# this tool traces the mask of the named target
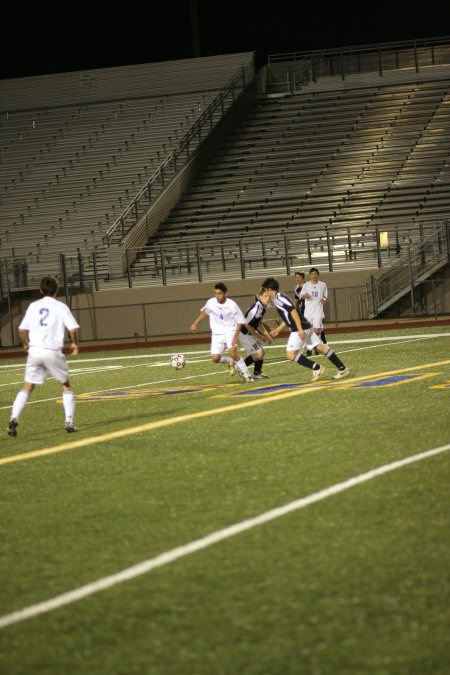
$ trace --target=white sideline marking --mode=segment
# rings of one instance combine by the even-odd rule
[[[389,341],[388,342],[403,340],[409,341],[417,339],[432,339],[442,337],[450,337],[450,331],[442,333],[438,333],[418,334],[382,337],[358,338],[351,339],[331,340],[333,345]],[[175,348],[171,351],[152,354],[151,353],[136,355],[118,355],[109,357],[79,358],[75,360],[66,358],[68,364],[96,362],[95,363],[108,361],[123,360],[149,359],[156,358],[165,358],[176,352]],[[205,350],[186,351],[182,349],[182,345],[177,345],[186,356],[191,356],[209,354],[209,349]],[[24,369],[24,364],[0,364],[0,370],[7,369]],[[274,345],[265,345],[265,349],[285,349],[285,343]],[[10,358],[20,358],[24,359],[24,357],[14,356]],[[83,344],[81,343],[81,349],[83,349]]]
[[[180,381],[207,377],[218,373],[214,371],[205,374],[172,378],[167,378],[157,381],[146,382],[127,386],[88,392],[83,393],[94,394],[103,393],[113,391],[120,389],[128,389],[160,384],[166,384],[172,382],[180,383]],[[146,367],[151,368],[157,366],[168,365],[167,362],[152,364],[140,364],[137,366],[117,366],[93,367],[91,371],[83,368],[79,369],[72,369],[68,372],[71,378],[75,375],[80,374],[89,374],[96,371],[101,372],[108,369],[115,370]],[[441,334],[405,336],[401,336],[390,338],[397,341],[402,340],[396,344],[408,343],[412,341],[416,341],[438,337],[450,337],[450,333],[443,333]],[[346,340],[333,342],[329,345],[332,347],[338,344],[349,344],[371,342],[379,342],[387,338],[369,338],[365,339]],[[365,350],[386,346],[390,346],[390,341],[383,344],[379,344],[346,350],[339,351],[339,354],[352,353],[356,351]],[[98,363],[102,361],[116,360],[122,357],[108,357],[103,359],[83,359],[75,361],[68,361],[68,364],[94,361]],[[27,405],[34,405],[58,400],[59,396],[55,397],[29,401]],[[285,350],[285,344],[278,345],[265,345],[263,349],[276,349]],[[0,385],[0,387],[7,387],[22,384],[23,380],[16,382],[11,382]],[[190,360],[190,363],[200,363],[210,361],[209,357],[204,359],[200,359]],[[209,351],[183,352],[187,354],[191,353],[196,355],[207,354],[209,355]],[[265,362],[265,368],[276,365],[283,361]],[[11,405],[0,407],[0,410],[9,410]],[[144,356],[128,356],[123,358],[144,358]],[[4,366],[0,365],[0,369],[13,366]],[[25,365],[19,367],[24,371]],[[225,374],[229,371],[225,371],[221,374]],[[146,358],[152,357],[149,354]],[[153,356],[163,356],[161,354]]]
[[[47,600],[0,617],[0,629],[8,626],[60,608],[78,601],[89,596],[145,574],[153,570],[171,563],[186,556],[207,548],[217,543],[298,510],[323,500],[382,475],[416,462],[442,453],[450,449],[450,444],[448,444],[384,465],[304,497],[217,531],[184,545],[175,548],[123,570]]]

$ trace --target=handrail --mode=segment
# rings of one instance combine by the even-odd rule
[[[250,60],[246,65],[241,67],[203,112],[182,138],[177,147],[172,150],[107,231],[104,237],[104,243],[109,246],[119,231],[121,236],[128,232],[139,219],[143,215],[148,211],[155,198],[164,188],[175,174],[203,141],[213,128],[213,118],[219,111],[219,116],[215,123],[221,119],[240,93],[249,86],[254,77],[253,72],[251,77],[246,77],[246,69],[254,63]],[[209,128],[206,133],[202,133],[208,125]],[[127,222],[131,215],[132,223]]]
[[[409,40],[376,43],[321,49],[274,54],[268,56],[268,61],[269,65],[274,62],[280,61],[304,59],[318,54],[327,56],[332,55],[339,55],[352,54],[372,51],[374,52],[383,49],[418,47],[422,47],[446,44],[450,45],[450,36],[443,36],[432,38],[421,38]]]
[[[413,294],[413,289],[419,282],[432,273],[446,262],[450,262],[450,221],[447,220],[439,225],[434,231],[421,238],[420,243],[409,247],[396,263],[378,271],[370,276],[361,292],[365,296],[368,316],[372,318],[376,316],[403,295],[409,291]]]
[[[420,73],[420,68],[425,66],[450,65],[450,51],[441,47],[450,47],[450,36],[440,37],[370,44],[268,55],[268,87],[273,91],[288,91],[293,92],[312,82],[316,83],[319,78],[334,75],[340,75],[343,81],[351,74],[377,71],[381,77],[385,71],[400,70],[406,68],[414,68],[416,73]],[[430,50],[426,54],[424,59],[423,50]]]

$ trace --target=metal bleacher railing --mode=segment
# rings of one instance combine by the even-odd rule
[[[120,241],[127,232],[137,224],[140,219],[144,217],[156,199],[183,165],[187,162],[202,142],[226,113],[250,82],[250,63],[248,67],[243,66],[208,106],[194,124],[151,176],[145,184],[107,231],[104,237],[104,243],[109,246]]]
[[[316,83],[319,78],[337,76],[344,81],[350,75],[377,71],[381,77],[386,71],[411,68],[417,73],[429,66],[450,64],[450,36],[439,37],[347,47],[270,55],[268,60],[267,83],[267,93],[294,92],[311,83]]]
[[[124,277],[101,283],[107,263],[99,254],[83,255],[79,250],[76,256],[61,256],[61,277],[68,288],[116,288],[203,282],[220,279],[253,278],[271,273],[285,275],[315,265],[325,272],[361,269],[383,269],[395,262],[413,246],[417,246],[442,228],[442,224],[428,222],[423,224],[414,223],[381,230],[378,226],[363,231],[348,227],[331,227],[319,232],[300,228],[294,231],[251,235],[214,237],[188,242],[176,241],[166,245],[154,244],[135,250],[125,249],[125,257],[128,262]],[[13,284],[19,273],[17,269],[9,268],[9,284]]]
[[[411,307],[414,315],[416,305],[415,290],[420,284],[450,262],[450,221],[446,221],[422,239],[418,244],[408,247],[396,262],[370,276],[360,294],[360,301],[363,308],[363,314],[369,318],[375,318],[397,301],[409,293]]]

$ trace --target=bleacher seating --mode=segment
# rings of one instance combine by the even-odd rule
[[[364,232],[378,225],[388,231],[400,223],[417,219],[424,223],[448,216],[450,209],[449,170],[450,156],[450,80],[330,92],[306,92],[279,99],[260,99],[255,107],[205,169],[149,243],[167,244],[171,241],[200,239],[206,236],[225,236],[247,232],[287,232],[300,229],[322,232],[325,227],[351,226]]]
[[[0,209],[0,256],[27,255],[35,265],[45,251],[47,261],[51,251],[72,253],[79,247],[91,250],[101,243],[103,233],[121,212],[159,164],[177,143],[209,103],[215,91],[123,101],[116,101],[14,113],[2,116],[0,127],[1,160],[0,165],[1,202]]]
[[[449,73],[438,69],[435,81],[430,68],[424,80],[395,81],[395,73],[381,80],[377,73],[365,73],[331,85],[314,83],[293,94],[259,96],[247,116],[236,126],[141,252],[133,251],[133,276],[150,275],[159,281],[167,272],[187,279],[198,273],[199,258],[206,272],[236,274],[260,268],[283,269],[302,260],[327,263],[329,240],[343,263],[362,266],[376,264],[378,232],[388,233],[385,256],[396,255],[399,248],[417,239],[419,230],[448,217],[450,210],[450,85]],[[36,274],[49,270],[49,259],[54,263],[61,252],[70,256],[71,273],[77,275],[77,250],[91,271],[93,251],[106,272],[108,268],[108,252],[103,245],[106,232],[215,96],[218,89],[82,103],[0,114],[0,258],[23,258]],[[124,233],[118,227],[116,243]]]

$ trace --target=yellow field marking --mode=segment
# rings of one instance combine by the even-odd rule
[[[262,397],[255,400],[247,401],[236,404],[168,418],[112,432],[65,443],[55,446],[10,456],[0,459],[0,466],[21,461],[47,456],[74,449],[114,440],[162,428],[183,422],[187,422],[219,414],[226,413],[276,402],[292,397],[339,386],[341,382],[337,381],[325,384],[319,383],[314,386],[291,390],[287,392],[279,393],[270,398]],[[450,360],[419,365],[367,376],[362,376],[346,380],[345,385],[366,380],[389,376],[411,371],[450,365]]]
[[[444,389],[442,390],[449,389],[450,391],[450,380],[446,380],[448,381],[446,383],[438,384],[430,386],[430,389]]]

